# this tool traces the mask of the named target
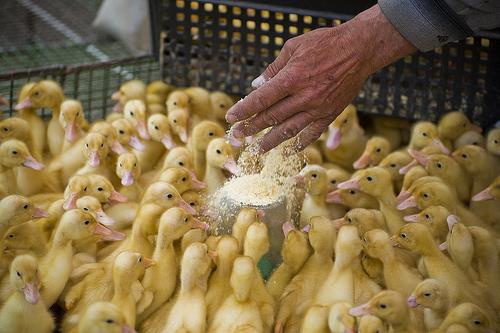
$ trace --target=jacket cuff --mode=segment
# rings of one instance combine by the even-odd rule
[[[452,9],[448,6],[444,0],[379,0],[378,3],[382,11],[387,18],[401,34],[401,35],[421,51],[428,51],[452,41],[465,38],[473,33],[472,31]]]

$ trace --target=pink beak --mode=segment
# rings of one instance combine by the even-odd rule
[[[433,139],[432,144],[440,148],[443,153],[447,155],[451,154],[450,153],[450,150],[444,145],[442,141],[436,138],[437,139]]]
[[[448,249],[448,242],[446,241],[442,243],[438,246],[438,247],[440,251],[443,251]]]
[[[416,296],[415,296],[411,295],[413,296],[408,297],[407,302],[408,306],[411,308],[415,308],[419,305],[417,303]]]
[[[489,188],[486,188],[486,189],[474,195],[471,199],[473,201],[479,201],[492,200],[496,198],[491,194],[491,193]]]
[[[131,172],[125,172],[122,177],[121,180],[121,184],[125,186],[131,186],[134,182],[134,178]]]
[[[326,198],[326,202],[329,203],[343,204],[343,201],[341,197],[340,192],[338,189],[327,194]]]
[[[35,218],[42,218],[47,217],[49,216],[48,212],[38,207],[35,207],[34,210],[32,217]]]
[[[21,110],[23,109],[32,107],[32,103],[29,97],[26,97],[23,101],[15,106],[15,110]]]
[[[113,226],[115,223],[115,221],[106,214],[103,210],[100,210],[96,212],[96,214],[97,220],[102,224],[106,226]]]
[[[417,207],[417,203],[415,197],[413,196],[411,196],[399,204],[397,205],[397,209],[399,210],[403,210],[408,208]]]
[[[192,184],[192,188],[198,190],[206,188],[206,184],[204,182],[200,181],[196,178],[191,177]]]
[[[64,209],[67,210],[74,209],[76,206],[76,202],[78,198],[78,194],[76,193],[71,193],[71,194],[68,199],[65,200],[63,206]]]
[[[303,233],[304,232],[305,233],[309,233],[311,228],[311,226],[312,225],[308,224],[306,225],[302,228]]]
[[[91,151],[89,157],[89,163],[91,167],[98,167],[100,164],[100,160],[99,155],[97,151]]]
[[[411,194],[410,192],[405,190],[401,190],[401,191],[398,195],[396,199],[397,203],[398,204],[402,203],[405,200],[411,196]]]
[[[285,237],[286,238],[290,231],[291,232],[292,230],[296,230],[293,224],[289,222],[287,222],[282,225],[282,230]]]
[[[196,210],[185,201],[181,198],[179,201],[178,206],[179,207],[185,210],[189,213],[193,215],[195,215],[197,213]]]
[[[193,228],[202,229],[200,230],[208,231],[210,227],[209,224],[199,220],[195,218],[192,220],[194,220],[193,224]]]
[[[233,157],[228,157],[223,166],[223,167],[234,175],[236,175],[240,171]]]
[[[120,95],[120,91],[116,91],[112,94],[111,99],[114,101],[119,101],[121,93]]]
[[[412,149],[408,149],[408,151],[409,155],[415,159],[418,163],[425,167],[426,166],[428,161],[428,157],[424,154],[416,150]]]
[[[124,195],[114,190],[111,193],[109,199],[108,197],[108,201],[110,204],[115,203],[127,202],[128,200],[128,198]]]
[[[408,173],[409,170],[415,166],[419,165],[417,164],[419,163],[415,160],[412,160],[410,163],[403,167],[399,169],[399,174],[404,174]]]
[[[339,229],[343,226],[346,225],[346,221],[344,217],[342,218],[340,218],[333,221],[334,226],[338,229]]]
[[[448,217],[447,215],[447,220],[448,228],[451,233],[452,230],[454,225],[458,223],[459,223],[460,220],[458,216],[451,214]]]
[[[146,140],[150,140],[151,138],[148,131],[147,132],[146,122],[144,121],[138,121],[137,125],[137,129],[141,138]]]
[[[35,283],[27,283],[25,287],[23,289],[24,296],[27,302],[31,304],[37,304],[40,298],[40,295],[38,287]]]
[[[116,113],[121,113],[122,111],[122,107],[120,103],[117,103],[113,106],[112,111]]]
[[[353,168],[357,170],[360,169],[362,169],[368,166],[372,161],[372,160],[369,154],[365,153],[363,153],[360,158],[353,163]]]
[[[188,134],[186,129],[181,129],[179,133],[178,134],[178,135],[180,139],[183,143],[187,143],[188,139]]]
[[[355,189],[360,190],[360,185],[359,180],[355,179],[351,179],[338,184],[338,186],[336,186],[340,189]]]
[[[419,221],[419,214],[414,214],[412,215],[407,215],[403,217],[404,221],[409,222],[413,222],[415,223]]]
[[[369,315],[370,313],[368,310],[368,304],[362,304],[362,305],[352,308],[349,310],[349,314],[353,316],[358,316]]]
[[[131,137],[130,135],[129,145],[135,149],[139,151],[144,151],[146,148],[144,144],[134,135],[132,135]]]
[[[170,135],[166,135],[161,139],[161,143],[165,146],[166,149],[170,150],[176,147],[177,146]]]
[[[214,263],[217,257],[218,256],[216,251],[209,250],[207,253],[208,256]]]
[[[23,163],[23,166],[36,170],[41,170],[44,168],[44,164],[41,163],[36,160],[31,156],[28,156]]]
[[[111,146],[111,150],[117,154],[119,155],[127,152],[125,148],[122,146],[118,140],[115,140]]]
[[[70,142],[74,142],[76,140],[77,136],[77,131],[76,126],[74,122],[71,122],[67,124],[65,128],[65,136],[66,140]]]
[[[155,260],[148,258],[143,258],[144,265],[146,269],[157,264]]]
[[[122,325],[122,333],[137,333],[137,331],[129,326],[128,325],[124,325],[123,327]]]
[[[326,144],[326,147],[331,150],[335,149],[340,145],[341,141],[341,132],[340,128],[334,127],[333,128],[329,128],[329,132]]]
[[[94,230],[94,234],[98,235],[103,236],[102,238],[103,240],[112,241],[117,241],[125,239],[125,234],[115,231],[112,230],[108,228],[100,223],[97,223],[95,228]]]

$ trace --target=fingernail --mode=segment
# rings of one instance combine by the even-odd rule
[[[237,120],[236,116],[232,115],[234,114],[227,113],[225,118],[227,122],[231,123],[235,123]]]
[[[264,77],[261,74],[260,76],[253,80],[251,84],[252,88],[256,89],[263,85],[266,81]]]
[[[244,136],[243,132],[242,131],[237,129],[233,129],[232,132],[233,137],[238,138],[243,138]]]

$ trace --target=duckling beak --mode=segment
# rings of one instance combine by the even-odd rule
[[[23,166],[36,170],[41,170],[44,168],[44,164],[41,163],[36,160],[31,156],[28,156],[23,163]]]
[[[137,331],[129,326],[128,325],[124,325],[123,327],[122,325],[122,333],[137,333]]]
[[[404,221],[409,222],[414,222],[414,223],[418,222],[419,214],[414,214],[412,215],[407,215],[403,217]]]
[[[89,163],[91,167],[98,167],[100,164],[100,159],[99,155],[97,151],[91,151],[89,155]]]
[[[74,122],[69,122],[65,127],[65,136],[66,140],[70,142],[74,142],[75,141],[77,137],[77,133],[76,126]]]
[[[495,199],[495,198],[491,193],[489,188],[486,188],[486,189],[478,193],[471,198],[472,201],[482,201]]]
[[[102,224],[98,222],[94,230],[94,234],[102,236],[102,240],[107,241],[119,241],[125,239],[126,235],[120,232],[112,230],[108,228]]]
[[[192,188],[198,190],[206,188],[206,184],[204,182],[200,181],[196,178],[192,178]]]
[[[126,173],[125,171],[121,179],[121,184],[125,186],[131,186],[134,182],[134,178],[132,174],[132,172],[128,171]]]
[[[144,151],[146,147],[145,146],[135,135],[131,135],[133,136],[130,136],[129,145],[133,148],[139,151]]]
[[[71,193],[68,199],[64,201],[63,208],[66,210],[74,209],[76,206],[76,202],[78,198],[78,194],[76,193]]]
[[[339,229],[343,226],[346,225],[346,221],[344,217],[338,219],[336,219],[332,222],[335,227],[335,228]]]
[[[172,135],[167,134],[161,139],[161,143],[165,146],[166,149],[170,150],[176,147],[177,146],[173,140],[171,136]]]
[[[26,97],[23,101],[15,106],[15,110],[21,110],[23,109],[32,107],[33,104],[32,103],[29,97]]]
[[[459,223],[460,220],[458,216],[451,214],[447,216],[447,222],[449,231],[452,231],[454,225],[458,223]]]
[[[444,145],[442,141],[437,138],[434,138],[432,142],[433,145],[439,147],[444,154],[448,155],[450,154],[450,150]]]
[[[124,195],[114,190],[113,190],[110,195],[108,199],[108,202],[111,204],[116,203],[127,202],[128,200],[128,198]]]
[[[338,184],[337,188],[338,187],[340,189],[355,189],[360,190],[360,184],[358,179],[351,179]]]
[[[199,229],[206,231],[208,231],[210,227],[209,224],[195,218],[193,220],[193,227]]]
[[[353,168],[357,170],[360,169],[362,169],[368,166],[372,161],[372,160],[369,154],[365,152],[365,153],[362,154],[360,158],[353,163]]]
[[[353,316],[359,316],[368,315],[370,314],[369,309],[368,303],[355,307],[354,307],[349,310],[349,314]]]
[[[411,196],[409,197],[399,204],[397,205],[397,209],[400,210],[404,210],[408,208],[417,207],[417,203],[415,197],[413,196]]]
[[[187,143],[188,139],[188,134],[186,129],[184,128],[183,128],[179,131],[178,135],[180,139],[183,143]]]
[[[444,241],[446,242],[441,243],[438,247],[440,251],[443,251],[448,249],[448,241]]]
[[[119,103],[117,103],[113,106],[112,111],[116,113],[121,113],[122,111],[122,105]]]
[[[398,205],[399,204],[401,203],[408,198],[411,194],[410,192],[402,189],[400,193],[398,195],[396,199]]]
[[[415,160],[412,160],[411,162],[399,169],[399,174],[404,174],[408,173],[409,170],[415,166],[419,165],[417,164],[419,163]]]
[[[117,154],[119,155],[127,152],[125,148],[122,146],[118,140],[116,140],[112,143],[111,148],[111,150]]]
[[[408,149],[408,151],[409,155],[415,159],[418,163],[425,167],[426,166],[428,161],[428,157],[424,154],[416,150],[412,149]]]
[[[100,211],[96,211],[96,216],[98,221],[102,224],[106,226],[113,226],[115,223],[115,221],[106,214],[103,210],[98,210]]]
[[[397,237],[398,236],[394,235],[390,237],[390,241],[391,241],[393,247],[398,247],[398,248],[402,246],[398,243],[400,242],[397,242]]]
[[[312,225],[308,224],[302,228],[302,231],[305,233],[309,233],[311,229],[311,226]]]
[[[47,217],[49,216],[48,212],[38,207],[35,207],[33,213],[32,218],[42,218]]]
[[[287,222],[282,225],[282,230],[285,237],[285,239],[292,230],[296,230],[294,226],[291,222]]]
[[[112,94],[111,99],[114,101],[119,101],[121,93],[120,95],[120,91],[116,91]]]
[[[39,290],[37,284],[32,282],[33,283],[27,283],[23,289],[24,296],[27,302],[31,304],[37,304],[40,298],[40,295]]]
[[[340,144],[341,140],[341,132],[340,128],[334,127],[330,127],[329,130],[328,139],[327,137],[326,147],[331,150],[333,150],[337,148]]]
[[[146,140],[150,140],[151,138],[148,131],[147,130],[147,126],[145,121],[143,120],[137,122],[137,129],[139,134],[141,138]]]
[[[326,198],[326,202],[329,203],[343,204],[343,201],[340,195],[340,191],[338,189],[327,194]]]
[[[157,264],[153,259],[147,258],[143,258],[143,262],[146,269],[153,266]]]
[[[185,201],[181,198],[179,201],[178,206],[179,207],[185,210],[190,214],[194,215],[198,212],[196,210]]]
[[[239,173],[240,170],[239,169],[233,157],[232,158],[231,156],[227,158],[223,165],[224,169],[228,170],[230,172],[234,175]]]
[[[412,295],[408,297],[407,302],[407,303],[410,308],[414,308],[418,307],[418,305],[417,301],[416,296]]]

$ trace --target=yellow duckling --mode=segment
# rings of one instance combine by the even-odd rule
[[[290,222],[283,224],[283,232],[285,236],[283,243],[281,254],[283,261],[271,275],[266,284],[267,289],[275,301],[279,301],[286,287],[303,266],[310,254],[310,248],[308,240],[304,232],[296,229],[294,227]]]
[[[223,138],[216,138],[211,141],[206,150],[206,164],[204,182],[207,188],[207,193],[212,194],[226,182],[226,177],[223,172],[223,168],[233,174],[237,174],[239,171],[234,158],[234,154],[231,145]]]
[[[314,216],[322,216],[329,217],[330,210],[328,208],[326,202],[326,198],[328,187],[326,170],[320,166],[316,165],[309,165],[302,169],[297,177],[300,183],[304,183],[306,192],[300,214],[300,226],[303,227],[308,224],[311,217]],[[336,218],[340,216],[333,216]]]
[[[143,288],[139,280],[144,273],[146,269],[154,265],[156,263],[152,260],[144,257],[139,253],[135,252],[126,251],[119,254],[116,258],[113,264],[113,273],[114,279],[113,283],[114,287],[114,295],[110,302],[115,305],[120,307],[125,317],[127,325],[133,328],[135,327],[136,315],[136,304],[139,300],[141,296]]]
[[[447,145],[452,144],[453,148],[456,141],[461,135],[470,130],[478,132],[482,132],[482,129],[476,125],[470,122],[466,115],[460,112],[456,111],[447,113],[441,117],[438,123],[438,131],[440,139]]]
[[[200,190],[206,187],[205,183],[199,181],[195,178],[193,178],[194,174],[185,168],[181,167],[170,167],[163,171],[160,175],[158,180],[166,182],[172,185],[177,189],[180,194],[184,194],[187,190]]]
[[[500,156],[500,128],[496,128],[489,131],[487,136],[486,143],[486,148],[489,153],[498,156]]]
[[[349,315],[349,310],[352,306],[351,304],[343,302],[339,302],[332,305],[329,310],[328,319],[328,325],[330,332],[337,333],[351,332],[355,332],[356,324],[356,320],[353,316]]]
[[[385,283],[387,289],[395,290],[403,295],[403,296],[408,297],[417,285],[422,281],[422,277],[416,270],[409,267],[402,261],[398,258],[395,250],[392,245],[389,235],[385,231],[376,229],[365,232],[362,243],[364,252],[369,256],[377,259],[381,261],[383,265],[383,271]]]
[[[389,171],[391,175],[392,180],[394,187],[395,193],[399,193],[403,185],[404,175],[399,172],[401,168],[409,164],[412,160],[411,156],[407,152],[401,151],[395,151],[386,156],[378,165],[379,166]]]
[[[33,152],[34,156],[41,157],[46,147],[47,127],[45,123],[41,117],[37,113],[37,109],[33,107],[29,107],[17,108],[16,106],[16,110],[18,110],[18,116],[28,122],[30,131],[32,132],[33,142]],[[23,100],[25,100],[29,92],[35,84],[33,81],[28,83],[24,84],[20,91],[18,99],[18,104],[21,104]]]
[[[462,146],[470,145],[474,145],[479,146],[484,148],[486,140],[485,139],[481,133],[474,131],[468,131],[464,133],[461,136],[456,139],[454,144],[455,148],[458,148]]]
[[[189,112],[190,102],[189,96],[187,95],[185,91],[181,90],[175,90],[169,94],[166,101],[166,105],[168,114],[173,111],[177,109],[184,109]]]
[[[116,174],[121,180],[122,188],[121,186],[120,192],[127,197],[130,201],[137,202],[142,198],[143,190],[142,186],[138,183],[141,173],[141,169],[136,155],[132,153],[126,153],[119,156],[117,161],[116,168]]]
[[[130,147],[137,151],[143,151],[147,148],[142,141],[138,137],[135,129],[131,123],[126,119],[117,119],[111,123],[115,129],[117,133],[117,137],[118,141],[122,146],[126,147]]]
[[[146,102],[149,114],[161,114],[159,113],[166,114],[166,100],[172,88],[170,85],[166,84],[161,80],[157,80],[148,84],[146,90]]]
[[[333,266],[333,258],[336,234],[335,226],[326,218],[322,217],[312,217],[308,229],[309,241],[313,250],[312,254],[299,272],[286,287],[280,300],[279,308],[276,319],[275,332],[299,332],[304,316],[309,307],[313,304],[313,299],[326,279]]]
[[[150,136],[147,130],[146,115],[146,106],[143,100],[134,99],[129,101],[124,105],[124,109],[123,111],[125,119],[129,120],[138,132],[140,137],[145,140],[150,140]]]
[[[156,242],[156,246],[153,255],[153,259],[156,265],[147,270],[142,280],[142,284],[144,288],[144,293],[138,305],[138,321],[141,322],[148,317],[166,301],[168,300],[173,293],[176,285],[176,277],[178,273],[178,267],[177,260],[173,245],[173,242],[181,238],[191,229],[197,226],[206,227],[203,223],[195,219],[183,209],[172,208],[168,210],[161,216],[158,228],[158,236]]]
[[[235,259],[229,281],[231,288],[230,296],[224,299],[221,306],[216,313],[213,321],[209,327],[208,332],[212,333],[221,332],[228,332],[233,333],[245,331],[260,332],[264,332],[263,324],[258,305],[251,296],[252,286],[257,276],[258,272],[255,268],[255,264],[250,257],[242,256]]]
[[[103,135],[96,133],[89,133],[85,138],[85,142],[83,152],[87,160],[85,165],[76,172],[77,175],[98,174],[103,176],[109,179],[112,179],[114,174],[110,167],[110,162],[108,159],[109,151],[109,147],[106,139]]]
[[[496,200],[500,200],[500,176],[497,176],[495,179],[487,188],[476,194],[470,199],[473,201]]]
[[[360,127],[358,120],[356,107],[353,105],[349,105],[333,122],[329,127],[328,132],[328,137],[323,147],[323,152],[327,160],[344,168],[350,170],[354,161],[360,157],[366,144],[367,139],[364,134],[364,130]]]
[[[344,217],[333,221],[334,225],[339,229],[345,225],[352,225],[357,227],[359,235],[362,237],[367,232],[371,230],[376,229],[387,230],[384,216],[382,212],[376,209],[354,208],[346,213]]]
[[[47,142],[52,156],[56,156],[61,153],[64,140],[64,131],[59,122],[60,108],[61,104],[64,100],[64,94],[62,89],[59,84],[51,80],[43,80],[38,82],[31,88],[22,102],[16,105],[16,110],[19,110],[27,108],[32,108],[36,109],[41,108],[50,108],[52,112],[52,117],[47,128]]]
[[[32,332],[49,333],[53,331],[55,327],[53,319],[44,302],[40,297],[40,291],[41,283],[37,260],[33,257],[29,255],[23,255],[15,258],[11,265],[10,272],[10,284],[15,287],[15,291],[6,301],[0,310],[0,331],[7,333]]]
[[[494,332],[496,328],[485,312],[482,308],[472,303],[463,303],[451,309],[442,323],[436,332],[450,332],[448,329],[452,326],[459,325],[466,328],[467,332],[488,333]]]
[[[243,253],[244,240],[249,226],[255,222],[261,221],[263,217],[263,212],[256,209],[248,207],[243,207],[240,211],[237,216],[236,220],[232,227],[232,236],[238,241],[239,249],[238,253]]]
[[[446,284],[436,279],[426,279],[418,284],[412,292],[407,301],[409,307],[411,308],[424,307],[424,324],[427,331],[437,329],[444,319],[449,309],[449,302]]]
[[[385,290],[374,296],[369,302],[350,309],[349,313],[354,316],[373,315],[384,321],[391,327],[391,331],[405,333],[414,333],[418,332],[415,326],[411,319],[410,311],[406,305],[406,300],[400,293],[390,290]]]
[[[434,146],[439,148],[445,154],[449,154],[452,147],[451,144],[446,145],[441,141],[438,133],[438,129],[436,125],[430,122],[422,121],[416,123],[413,127],[410,141],[408,147],[410,149],[418,150],[419,151],[429,146]]]
[[[202,211],[203,207],[203,200],[202,196],[198,191],[194,190],[189,190],[181,194],[183,200],[188,204],[196,211],[198,212],[198,213]]]
[[[184,90],[184,92],[188,95],[189,99],[189,109],[191,114],[193,118],[193,124],[196,125],[201,121],[205,119],[212,119],[214,118],[210,96],[210,92],[204,88],[198,87],[191,87]]]
[[[169,314],[162,332],[179,332],[183,331],[197,333],[202,333],[206,331],[206,309],[205,296],[207,280],[211,261],[206,244],[198,243],[194,243],[187,248],[182,259],[181,267],[180,286],[179,294]]]
[[[408,198],[412,194],[409,190],[410,188],[416,180],[426,177],[428,174],[426,170],[415,161],[416,166],[412,167],[409,171],[404,174],[403,183],[400,191],[397,196],[397,205],[403,201]]]
[[[122,112],[125,105],[129,100],[135,99],[144,100],[146,97],[147,90],[146,86],[142,81],[138,80],[131,80],[124,83],[120,86],[119,90],[112,94],[112,100],[117,101],[117,104],[113,108],[113,112]]]
[[[213,321],[218,311],[227,297],[231,295],[231,290],[227,287],[230,282],[231,276],[231,272],[233,269],[233,263],[238,255],[238,242],[234,237],[227,235],[223,235],[217,244],[216,251],[215,250],[216,256],[215,260],[216,268],[209,279],[207,292],[205,297],[207,306],[207,323],[210,325]],[[251,291],[250,287],[254,284],[247,286],[248,289],[247,294]]]
[[[189,111],[186,109],[177,108],[169,112],[167,117],[169,122],[170,127],[175,135],[176,134],[180,141],[184,144],[188,142],[189,134],[188,135],[191,125],[191,120],[189,116]]]
[[[312,145],[306,147],[303,151],[304,156],[305,160],[304,167],[308,164],[312,164],[321,165],[324,167],[323,162],[323,157],[322,157],[320,149]],[[336,168],[339,169],[341,168]]]
[[[337,167],[333,167],[326,170],[326,172],[328,183],[328,191],[327,198],[329,194],[337,189],[337,185],[344,181],[348,180],[351,175],[346,171]],[[326,199],[327,205],[330,211],[330,216],[341,216],[345,213],[346,209],[344,205],[332,203],[329,203],[329,199]]]
[[[378,209],[379,205],[378,201],[372,196],[361,191],[356,189],[339,189],[329,193],[326,197],[326,203],[341,205],[348,208],[343,210],[344,212],[348,209],[360,208],[371,209]]]
[[[90,178],[86,175],[76,175],[71,178],[66,187],[64,193],[64,198],[63,209],[66,210],[74,209],[76,206],[77,199],[87,193],[90,193],[89,184],[90,186]]]
[[[234,100],[227,94],[220,91],[210,92],[210,99],[213,116],[220,124],[226,124],[225,116],[229,108],[234,104]]]
[[[203,121],[196,125],[193,129],[190,144],[190,149],[193,153],[194,163],[195,172],[198,179],[204,179],[205,175],[206,162],[207,150],[208,146],[212,140],[216,138],[223,138],[225,133],[223,128],[215,122],[209,121]]]
[[[366,143],[365,149],[362,154],[353,164],[353,169],[361,169],[365,168],[369,166],[377,166],[391,151],[391,143],[386,138],[379,136],[372,136]]]
[[[37,207],[27,198],[17,195],[11,195],[0,200],[0,239],[10,227],[21,224],[33,219],[40,218],[49,216],[47,212]]]
[[[301,326],[300,332],[303,333],[309,332],[314,333],[328,332],[328,307],[320,305],[313,305],[307,311]]]
[[[83,196],[76,201],[76,208],[92,214],[95,219],[100,223],[106,226],[114,226],[115,224],[114,220],[111,218],[103,211],[102,206],[98,199],[92,196]]]
[[[150,135],[152,140],[162,143],[165,148],[169,151],[177,146],[175,142],[172,137],[169,122],[167,116],[163,114],[156,114],[151,116],[150,116],[147,123],[148,131]]]
[[[379,318],[375,316],[371,315],[365,315],[360,318],[358,326],[358,333],[387,333],[388,331],[387,325],[385,325],[383,321]]]
[[[105,121],[97,121],[92,124],[90,131],[101,134],[105,137],[108,142],[108,145],[113,152],[118,155],[128,152],[123,145],[122,145],[118,139],[118,134],[116,129],[109,123]]]
[[[62,152],[68,150],[78,139],[83,137],[84,133],[84,130],[88,129],[88,124],[85,118],[82,105],[80,101],[74,100],[66,100],[61,104],[60,109],[59,122],[65,133],[63,146],[62,147]]]
[[[120,307],[108,302],[96,302],[89,306],[85,313],[79,321],[78,326],[76,329],[75,333],[136,333],[126,322],[125,317]]]
[[[404,216],[404,220],[407,222],[415,222],[423,224],[428,226],[437,244],[441,244],[446,241],[448,233],[448,228],[447,217],[451,214],[448,209],[442,206],[436,205],[438,206],[430,206],[424,209],[418,214]]]
[[[37,160],[42,161],[43,156],[41,152],[36,150],[36,146],[32,135],[30,126],[28,122],[20,118],[11,117],[3,120],[0,123],[0,141],[2,142],[11,139],[16,139],[25,143],[29,150]]]

